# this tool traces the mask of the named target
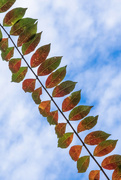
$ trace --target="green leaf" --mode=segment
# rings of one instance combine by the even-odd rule
[[[84,142],[85,143],[89,145],[96,145],[103,141],[107,139],[111,134],[106,133],[102,131],[95,131],[90,133],[85,137]]]
[[[60,83],[64,78],[66,74],[66,68],[67,66],[63,67],[62,67],[58,69],[54,72],[49,75],[47,79],[45,84],[46,88],[50,88],[54,87]]]
[[[106,169],[111,170],[116,168],[118,168],[116,167],[121,165],[121,155],[115,154],[116,155],[112,155],[107,157],[102,161],[101,166]]]
[[[77,162],[77,165],[78,173],[82,173],[86,172],[87,169],[89,165],[90,160],[90,156],[82,156],[84,157],[80,157]]]
[[[20,46],[22,46],[22,44],[28,42],[30,40],[31,40],[32,37],[36,34],[37,30],[37,23],[25,29],[25,31],[23,31],[20,35],[18,39],[17,44],[18,48]]]
[[[0,28],[0,42],[2,39],[2,33]]]
[[[57,125],[58,123],[58,111],[57,110],[55,111],[50,112],[49,116],[47,117],[47,121],[48,121],[50,125]]]
[[[65,133],[66,129],[66,127],[67,123],[58,123],[55,127],[55,133],[56,133],[58,138],[62,137]]]
[[[19,71],[17,73],[13,73],[12,76],[12,82],[17,82],[17,83],[21,82],[24,78],[27,72],[28,68],[29,67],[20,67]]]
[[[32,96],[33,99],[36,104],[40,104],[41,103],[40,96],[42,93],[42,88],[40,87],[38,88],[37,89],[33,91]]]
[[[93,155],[96,156],[100,157],[105,155],[109,153],[114,150],[115,147],[118,140],[106,140],[100,143],[95,147]]]
[[[78,133],[83,131],[88,130],[94,127],[97,123],[98,116],[92,117],[94,116],[89,116],[87,117],[81,121],[78,125],[77,130]]]
[[[52,93],[52,96],[55,97],[62,97],[68,94],[72,91],[73,91],[74,87],[75,89],[76,82],[70,81],[66,81],[64,82],[63,82],[59,85],[55,87]]]
[[[43,62],[44,62],[48,55],[50,51],[50,44],[46,45],[45,45],[37,49],[36,51],[33,55],[31,59],[30,64],[32,68],[35,67],[36,67],[42,63]]]
[[[28,8],[17,8],[13,9],[6,14],[3,21],[3,25],[6,26],[12,26],[13,25],[19,20],[23,17],[27,9]]]
[[[33,92],[35,88],[36,79],[25,79],[22,84],[22,89],[26,92]]]
[[[81,153],[82,147],[81,145],[74,145],[76,146],[72,146],[69,151],[69,154],[74,161],[77,161],[78,160]]]
[[[14,47],[9,47],[9,49],[8,47],[6,51],[2,51],[1,56],[3,60],[8,61],[13,57],[14,51]]]
[[[0,42],[0,50],[5,52],[7,50],[8,46],[8,38],[2,38],[2,40]]]
[[[100,180],[100,170],[92,170],[89,175],[89,180]]]
[[[31,40],[27,42],[22,45],[22,51],[23,55],[26,55],[35,50],[36,47],[40,41],[41,35],[42,32],[38,33],[31,39]]]
[[[10,59],[9,64],[9,69],[10,69],[12,73],[14,73],[18,72],[21,66],[21,58],[13,58],[15,59]]]
[[[76,107],[70,112],[69,116],[69,120],[71,121],[75,120],[79,120],[83,118],[88,115],[90,111],[93,106],[89,106],[81,105]]]
[[[81,91],[82,90],[74,92],[69,96],[70,97],[65,98],[62,104],[62,111],[65,112],[70,110],[74,108],[79,102],[81,98],[81,93],[80,95]]]
[[[17,0],[1,0],[0,3],[0,13],[7,11],[15,2]]]
[[[45,117],[49,116],[50,112],[50,105],[51,101],[42,101],[39,106],[39,111],[42,116]]]
[[[59,65],[61,61],[62,57],[53,57],[51,58],[50,58],[43,62],[39,67],[37,73],[38,76],[42,76],[50,74],[50,73],[56,69]]]
[[[121,178],[121,166],[118,166],[114,171],[112,175],[112,180],[120,180]]]
[[[10,33],[10,35],[14,35],[15,36],[20,35],[24,30],[25,32],[25,29],[33,25],[37,20],[37,19],[28,18],[25,18],[21,19],[14,24],[11,28]]]
[[[58,143],[58,147],[63,148],[67,148],[71,143],[72,142],[74,133],[66,133],[61,137],[59,138]]]

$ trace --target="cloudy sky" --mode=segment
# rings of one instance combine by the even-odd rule
[[[110,1],[104,0],[99,1],[93,0],[74,0],[76,1],[68,0],[18,0],[11,9],[15,7],[28,7],[25,17],[30,17],[38,19],[38,32],[43,31],[41,41],[39,45],[40,46],[51,43],[51,50],[48,57],[57,56],[63,56],[61,66],[67,65],[67,75],[65,79],[78,82],[75,89],[76,90],[82,89],[82,98],[79,104],[88,105],[94,105],[90,115],[99,115],[98,124],[91,130],[102,130],[110,134],[112,134],[109,139],[119,139],[116,148],[111,154],[120,154],[121,144],[121,138],[120,134],[121,124],[121,70],[121,10],[121,0]],[[0,109],[0,180],[69,180],[88,179],[88,175],[91,169],[99,169],[91,159],[91,162],[89,168],[85,174],[78,174],[77,172],[76,163],[72,161],[68,153],[69,148],[62,150],[64,149],[57,148],[57,138],[54,131],[54,126],[50,126],[45,118],[40,115],[38,110],[38,106],[34,104],[30,94],[23,91],[21,87],[21,84],[11,83],[11,73],[8,68],[7,63],[1,60],[0,63]],[[42,100],[47,100],[49,99],[43,90]],[[91,131],[80,133],[80,135],[84,140],[85,135]],[[106,171],[106,172],[111,180],[112,171]],[[79,143],[76,137],[74,137],[73,145]],[[0,20],[1,24],[5,13],[0,15]],[[84,148],[81,155],[88,155]],[[64,119],[60,115],[59,122],[64,122]],[[25,57],[29,63],[31,55]],[[60,105],[62,100],[55,99]],[[29,71],[27,77],[33,77]],[[102,159],[100,157],[96,159],[101,163]],[[102,174],[101,175],[101,179],[106,179]],[[16,52],[14,56],[19,57],[19,56]],[[43,83],[46,78],[41,78]],[[71,123],[76,127],[77,123]],[[93,153],[93,148],[89,146],[89,147]],[[67,130],[71,131],[68,126]],[[7,28],[8,32],[11,28]]]

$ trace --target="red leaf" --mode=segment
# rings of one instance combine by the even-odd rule
[[[69,153],[71,157],[74,161],[77,161],[78,160],[81,153],[82,147],[81,145],[74,145],[76,146],[72,146],[69,151]]]
[[[25,79],[22,84],[22,87],[25,92],[33,92],[35,88],[35,85],[36,79]]]
[[[15,58],[17,59],[11,59],[9,62],[9,68],[12,72],[13,73],[14,73],[18,72],[21,66],[21,59],[19,58]]]
[[[62,137],[65,133],[66,129],[66,127],[67,123],[58,123],[55,127],[55,133],[56,133],[58,138]]]
[[[8,38],[2,38],[2,40],[0,42],[0,51],[1,49],[4,53],[7,49],[8,47]]]

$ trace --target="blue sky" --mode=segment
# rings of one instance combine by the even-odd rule
[[[18,0],[13,7],[28,7],[25,17],[30,17],[38,19],[38,32],[43,30],[41,41],[39,45],[40,46],[51,43],[51,49],[49,57],[56,56],[63,56],[60,67],[67,65],[67,75],[65,79],[72,80],[78,82],[75,89],[76,90],[82,89],[82,99],[79,104],[90,105],[95,105],[90,114],[91,115],[99,115],[99,119],[97,124],[91,131],[80,133],[80,135],[84,140],[85,135],[94,130],[102,130],[113,135],[111,135],[110,139],[119,139],[119,140],[115,149],[111,154],[120,154],[121,144],[120,132],[121,126],[121,73],[120,69],[121,65],[121,10],[121,2],[118,0],[113,1],[113,0],[108,1],[104,0],[99,1],[93,0],[88,1],[78,0],[73,1],[71,0],[30,0]],[[0,60],[0,85],[1,89],[0,98],[0,105],[1,109],[0,114],[0,180],[53,180],[76,180],[80,179],[84,180],[88,179],[88,175],[90,170],[98,168],[92,160],[86,174],[78,174],[77,172],[76,163],[72,161],[68,154],[69,148],[64,150],[57,147],[57,140],[53,127],[48,124],[46,118],[43,118],[39,113],[38,108],[31,99],[31,95],[24,92],[21,87],[21,84],[11,83],[11,73],[8,68],[7,63]],[[43,91],[42,100],[49,99]],[[79,142],[75,136],[72,144],[78,144]],[[112,171],[106,171],[111,180]],[[60,115],[59,122],[64,122],[64,119]],[[2,21],[4,14],[0,14],[0,23]],[[81,155],[87,155],[86,151],[83,149]],[[26,58],[29,63],[31,57],[29,54]],[[63,100],[57,99],[57,103],[60,105]],[[29,71],[26,77],[33,77]],[[105,179],[105,177],[101,173],[101,179]],[[97,158],[100,163],[103,158]],[[93,148],[89,146],[89,147],[93,153]],[[19,56],[16,52],[14,56]],[[45,78],[41,78],[44,83]],[[77,123],[72,124],[76,127]],[[70,131],[69,126],[66,130]]]

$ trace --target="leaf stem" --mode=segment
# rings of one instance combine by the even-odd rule
[[[98,166],[107,179],[107,180],[111,180],[109,178],[102,167],[95,158],[87,147],[86,145],[79,135],[74,128],[70,122],[61,110],[53,98],[42,83],[36,74],[26,60],[23,55],[14,42],[10,35],[2,25],[0,22],[0,26],[4,31],[7,35],[8,37],[11,41],[18,52],[28,67],[34,75],[43,88],[50,98],[53,103],[54,103],[58,110],[64,118],[71,128],[75,134],[81,142],[84,147],[95,162]]]

